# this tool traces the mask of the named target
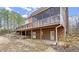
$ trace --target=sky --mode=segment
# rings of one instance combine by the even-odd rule
[[[7,9],[5,10],[13,11],[18,13],[24,17],[26,17],[39,8],[37,7],[0,7],[0,9],[3,8]],[[79,7],[70,7],[68,8],[69,14],[69,16],[72,16],[79,15]]]
[[[18,13],[24,17],[26,17],[39,8],[35,7],[0,7],[0,9],[1,9],[5,8],[6,10],[13,11]]]
[[[69,9],[68,7],[69,16],[74,16],[79,15],[79,7],[70,7]]]

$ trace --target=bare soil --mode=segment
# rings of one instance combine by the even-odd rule
[[[71,47],[65,48],[63,46],[64,42],[59,42],[57,46],[54,44],[55,42],[48,40],[42,40],[36,39],[38,40],[34,39],[24,39],[23,40],[24,36],[17,35],[13,33],[9,34],[7,34],[0,36],[0,52],[75,52],[79,51],[79,41],[77,41],[78,42],[75,41],[73,41],[76,42],[74,45],[74,43],[70,46]]]

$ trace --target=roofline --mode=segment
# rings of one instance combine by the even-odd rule
[[[47,10],[47,9],[51,7],[42,7],[38,9],[30,14],[31,15],[27,17],[27,19],[31,17],[32,16],[36,15],[43,11]]]

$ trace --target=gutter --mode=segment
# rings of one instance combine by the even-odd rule
[[[56,45],[58,45],[58,38],[57,29],[62,26],[60,25],[55,28],[56,32]]]

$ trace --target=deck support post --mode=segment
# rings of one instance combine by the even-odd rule
[[[21,31],[21,40],[22,38],[22,29]]]
[[[32,32],[33,32],[31,29],[31,40],[33,36]]]
[[[57,28],[55,28],[56,38],[56,46],[58,42],[58,39]]]
[[[42,39],[43,33],[42,29],[40,27],[40,39]]]
[[[26,36],[26,29],[25,31],[25,38]]]

